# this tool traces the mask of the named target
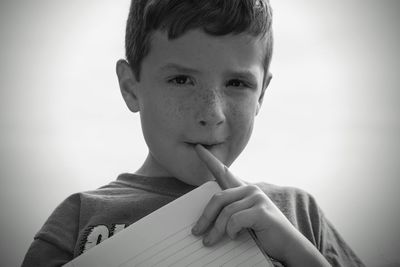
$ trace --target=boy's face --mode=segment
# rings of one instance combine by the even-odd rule
[[[126,64],[117,70],[124,98],[131,111],[140,111],[143,134],[149,149],[149,154],[139,173],[148,176],[173,176],[188,184],[199,185],[214,178],[198,157],[194,149],[194,144],[201,143],[224,164],[230,166],[247,144],[252,132],[254,120],[262,101],[264,70],[263,64],[264,54],[264,40],[245,34],[212,37],[199,30],[191,30],[175,40],[167,40],[167,33],[158,31],[152,34],[150,52],[142,61],[140,82],[136,80],[131,71],[126,69]],[[271,76],[267,75],[265,88]]]

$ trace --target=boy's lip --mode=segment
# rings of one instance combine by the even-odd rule
[[[190,141],[186,141],[185,143],[190,146],[194,146],[193,147],[198,144],[202,145],[203,146],[207,149],[209,149],[213,147],[214,146],[222,144],[224,142],[215,141],[217,142],[204,142]]]

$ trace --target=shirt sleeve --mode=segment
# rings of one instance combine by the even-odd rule
[[[322,213],[321,220],[321,231],[319,249],[320,251],[325,257],[332,266],[344,266],[342,267],[360,266],[364,267],[365,266],[348,245],[333,226],[326,218]]]
[[[307,192],[299,189],[294,189],[295,194],[296,216],[297,227],[300,231],[304,235],[311,241],[332,266],[337,267],[363,267],[364,265],[344,240],[334,227],[329,221],[313,196]]]
[[[35,236],[33,241],[25,256],[22,267],[41,266],[50,267],[61,266],[73,259],[74,249],[76,242],[78,231],[80,211],[80,194],[74,194],[69,197],[60,204],[53,212],[39,231]]]
[[[301,206],[305,207],[305,217],[309,218],[304,220],[309,222],[308,223],[312,229],[314,238],[309,241],[313,242],[320,252],[333,267],[363,267],[365,266],[345,241],[333,225],[327,218],[315,199],[312,195],[302,190],[297,190],[299,195],[303,197],[296,197],[303,200]]]
[[[313,244],[332,266],[344,267],[363,266],[364,265],[326,217],[313,196],[304,190],[292,187],[282,187],[264,183],[260,183],[259,186],[270,198],[297,229]]]

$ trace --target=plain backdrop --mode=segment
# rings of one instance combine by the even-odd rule
[[[272,0],[274,12],[275,49],[271,68],[274,77],[268,90],[249,145],[231,168],[234,173],[246,180],[297,186],[313,194],[330,220],[362,260],[370,266],[398,266],[400,262],[400,181],[400,87],[400,58],[398,50],[400,46],[400,1],[351,0],[347,1],[293,0],[280,1]],[[115,73],[115,62],[124,56],[124,31],[130,0],[110,1],[90,1],[10,0],[0,3],[0,191],[1,231],[0,266],[18,266],[38,230],[56,206],[69,195],[75,192],[94,189],[115,179],[121,172],[135,172],[148,152],[140,128],[139,116],[128,111],[121,97]]]

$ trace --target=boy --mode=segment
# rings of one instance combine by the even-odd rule
[[[246,183],[234,176],[228,168],[243,150],[251,135],[254,119],[260,109],[266,89],[271,79],[269,68],[272,52],[271,9],[267,0],[199,0],[195,1],[155,0],[132,0],[126,34],[126,49],[127,61],[121,60],[117,63],[117,71],[121,92],[128,107],[132,112],[139,112],[144,136],[149,149],[147,158],[135,174],[121,174],[116,181],[97,190],[72,195],[60,204],[36,236],[25,258],[23,266],[59,266],[69,261],[148,214],[202,184],[216,177],[225,181],[230,188],[215,195],[210,201],[192,231],[196,235],[202,235],[204,246],[213,246],[224,234],[234,239],[242,229],[253,228],[265,253],[287,266],[363,266],[360,261],[325,218],[312,197],[301,190],[265,184],[254,185]]]

